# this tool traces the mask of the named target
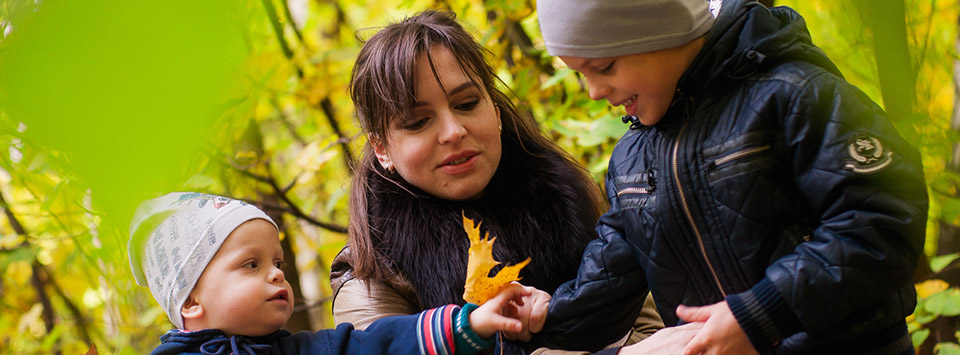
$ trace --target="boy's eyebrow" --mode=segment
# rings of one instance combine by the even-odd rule
[[[469,81],[466,81],[448,92],[446,97],[449,97],[475,86],[473,82]],[[413,107],[425,106],[427,103],[423,101],[416,101],[413,105]]]

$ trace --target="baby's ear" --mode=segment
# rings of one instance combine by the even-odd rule
[[[198,301],[195,297],[189,296],[181,308],[181,315],[185,322],[189,319],[197,319],[201,318],[204,314],[204,310],[202,305]]]

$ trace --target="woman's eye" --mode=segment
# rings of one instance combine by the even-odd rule
[[[615,61],[611,61],[609,64],[604,67],[600,69],[600,73],[604,74],[608,73],[613,69]]]
[[[428,120],[428,118],[423,118],[421,119],[416,119],[404,124],[403,129],[411,131],[419,130],[425,126]]]
[[[467,102],[459,104],[455,107],[457,110],[468,111],[472,110],[478,106],[479,104],[479,100],[472,100]]]
[[[248,261],[242,265],[243,268],[247,268],[254,269],[258,268],[259,265],[257,261]]]

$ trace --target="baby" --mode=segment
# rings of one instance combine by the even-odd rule
[[[138,284],[146,283],[176,328],[161,336],[161,344],[151,354],[247,354],[276,353],[288,354],[395,353],[444,353],[471,354],[493,345],[493,336],[497,331],[520,332],[526,318],[515,319],[508,316],[526,312],[525,317],[545,315],[546,307],[530,309],[537,297],[550,297],[542,291],[514,284],[504,287],[497,296],[481,306],[466,304],[463,308],[451,305],[430,309],[416,315],[388,317],[374,323],[364,331],[354,330],[351,324],[341,324],[335,329],[292,334],[281,328],[291,316],[294,306],[293,292],[282,271],[284,258],[276,225],[262,210],[241,201],[208,194],[177,192],[144,202],[137,210],[132,222],[129,246],[131,265]]]

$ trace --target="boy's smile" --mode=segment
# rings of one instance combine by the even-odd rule
[[[683,46],[650,52],[603,58],[587,58],[563,56],[559,57],[571,68],[581,73],[587,81],[589,94],[592,99],[597,100],[605,99],[615,106],[623,106],[627,114],[639,118],[641,123],[648,126],[658,123],[669,107],[673,99],[679,79],[696,56],[703,44],[703,36]]]

